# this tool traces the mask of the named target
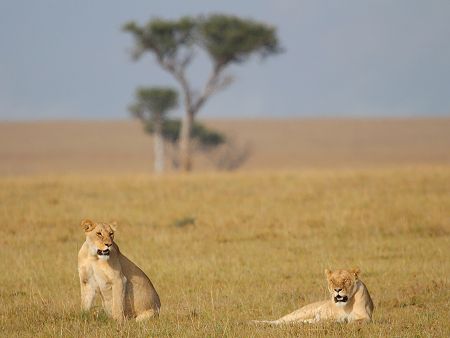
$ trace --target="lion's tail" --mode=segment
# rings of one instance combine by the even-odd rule
[[[274,321],[266,320],[254,320],[250,321],[250,323],[258,325],[262,324],[269,325],[278,325],[282,323],[280,320],[272,320]]]

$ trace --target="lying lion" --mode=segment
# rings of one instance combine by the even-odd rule
[[[374,305],[367,289],[363,282],[358,278],[359,268],[352,270],[339,270],[333,271],[325,270],[331,299],[317,302],[307,305],[277,320],[269,321],[265,320],[261,321],[252,321],[256,323],[265,323],[275,325],[291,323],[316,323],[320,321],[355,322],[353,321],[369,322],[371,321]]]
[[[100,294],[104,310],[115,319],[121,321],[125,318],[134,318],[138,321],[159,315],[160,305],[160,299],[149,278],[132,262],[121,253],[118,246],[114,242],[114,226],[106,223],[96,223],[90,220],[82,220],[81,225],[85,232],[86,238],[78,254],[78,266],[81,288],[81,301],[83,310],[89,310],[96,294]]]

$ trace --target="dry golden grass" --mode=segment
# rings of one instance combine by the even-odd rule
[[[450,118],[392,119],[348,119],[231,120],[210,120],[207,124],[233,138],[239,143],[249,144],[252,151],[251,156],[241,169],[247,170],[275,169],[322,168],[357,168],[432,164],[437,165],[450,165]],[[146,173],[152,171],[152,155],[153,149],[151,138],[144,133],[138,121],[90,121],[50,122],[0,123],[0,175],[97,173],[98,174]],[[195,161],[195,170],[211,170],[211,163],[200,156],[196,156]]]
[[[449,336],[450,208],[450,167],[429,167],[409,169],[261,172],[154,177],[140,176],[69,176],[13,177],[0,179],[0,335],[7,337],[90,336],[108,337],[117,336],[217,336],[264,337],[305,336],[374,337]],[[122,251],[150,276],[161,297],[162,313],[160,319],[141,324],[130,321],[120,327],[106,317],[99,308],[87,314],[81,314],[76,256],[84,237],[77,224],[85,217],[106,221],[116,219],[120,225],[116,240]],[[327,297],[323,272],[325,268],[338,268],[359,266],[375,303],[374,322],[368,325],[319,324],[270,327],[248,325],[247,320],[277,318],[309,302]],[[195,219],[195,224],[189,224],[189,218]]]

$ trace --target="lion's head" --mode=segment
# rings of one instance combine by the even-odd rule
[[[331,271],[327,269],[325,272],[327,279],[328,284],[328,288],[332,298],[332,301],[338,306],[345,306],[349,300],[353,297],[356,291],[357,287],[356,283],[358,279],[359,269],[345,270],[339,270]]]
[[[88,219],[86,219],[81,222],[81,226],[85,233],[86,237],[86,241],[89,245],[89,246],[93,255],[97,254],[99,258],[106,260],[109,258],[111,248],[113,244],[114,237],[115,225],[113,224],[101,223],[97,223],[92,221]]]

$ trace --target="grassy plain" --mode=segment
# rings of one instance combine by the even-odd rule
[[[173,336],[281,337],[286,336],[393,337],[450,336],[449,314],[450,310],[450,167],[442,166],[390,169],[379,169],[220,173],[156,177],[144,176],[54,176],[0,177],[0,335],[5,337],[92,336],[104,337]],[[120,224],[116,239],[122,251],[150,276],[161,297],[162,311],[160,318],[141,324],[130,321],[121,326],[108,319],[98,307],[88,314],[81,314],[76,257],[84,238],[78,223],[84,217],[105,221],[116,220]],[[344,268],[359,266],[375,303],[374,322],[368,325],[319,324],[278,327],[253,326],[246,322],[252,319],[275,319],[309,302],[327,297],[323,272],[324,268]]]
[[[240,169],[248,171],[261,170],[288,170],[326,168],[356,168],[421,165],[450,165],[450,117],[441,118],[367,119],[346,118],[336,119],[269,119],[215,120],[205,121],[208,126],[222,132],[240,145],[248,145],[252,154]],[[136,121],[44,121],[42,122],[22,122],[0,123],[0,175],[26,175],[71,174],[75,173],[98,174],[146,173],[152,171],[153,151],[152,139],[144,133],[141,124]],[[196,156],[194,166],[196,171],[206,171],[214,169],[210,161],[206,160],[204,156]]]

